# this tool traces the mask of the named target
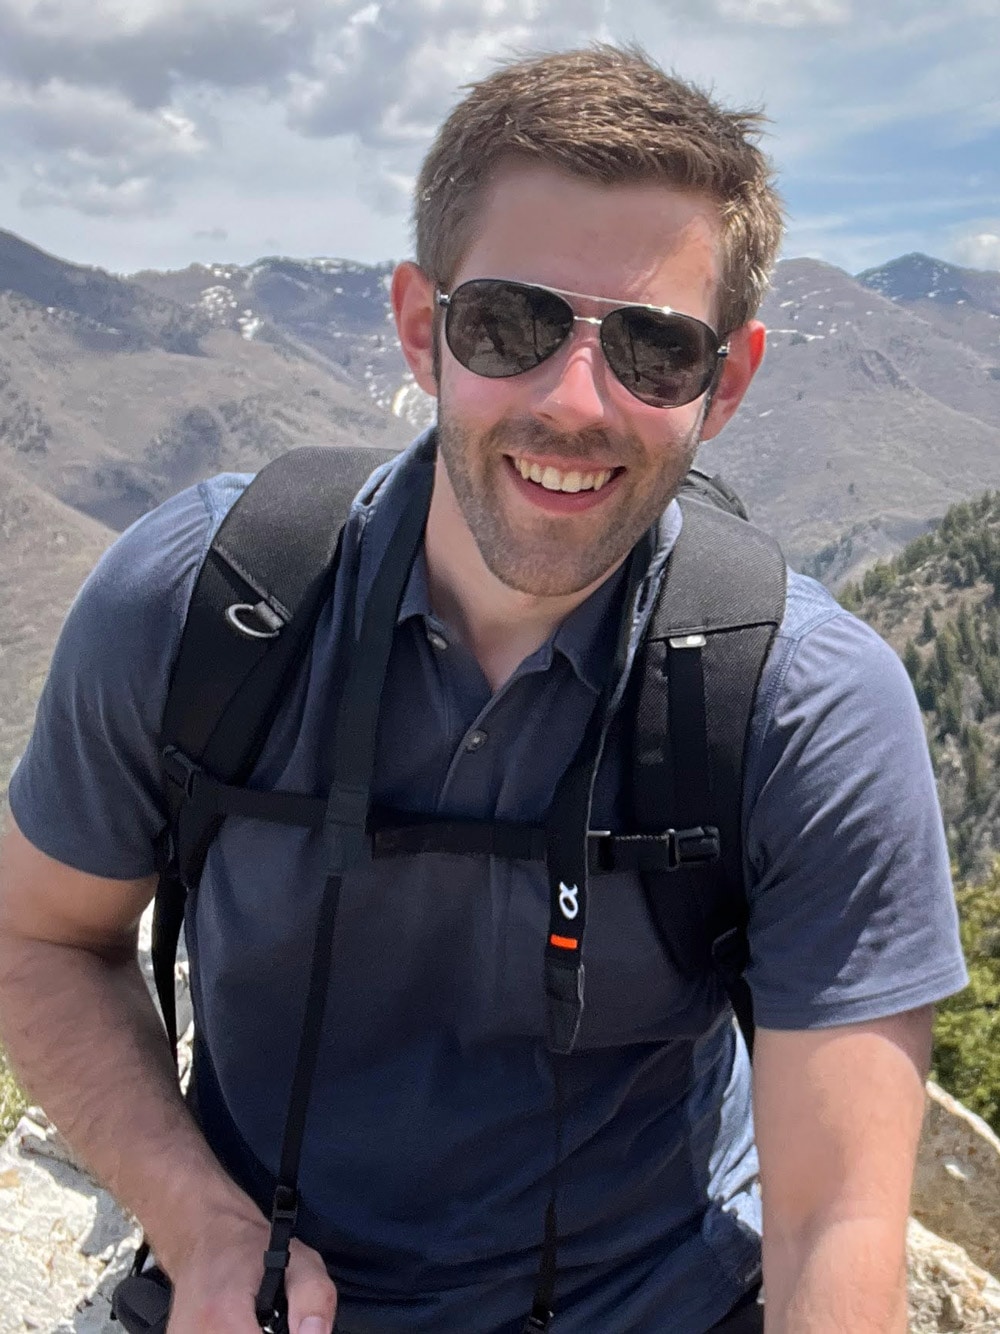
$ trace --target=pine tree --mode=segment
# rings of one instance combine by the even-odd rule
[[[937,636],[935,647],[935,659],[939,678],[942,685],[947,688],[955,681],[959,666],[956,636],[949,626]]]
[[[984,654],[977,664],[976,675],[983,697],[984,704],[989,712],[997,712],[1000,708],[1000,663],[995,656]]]
[[[972,665],[979,655],[979,647],[970,613],[967,604],[962,603],[955,622],[957,634],[959,655],[962,661],[968,665]]]
[[[960,686],[957,680],[952,680],[939,695],[937,701],[937,710],[940,733],[942,737],[948,734],[958,736],[962,723],[962,706]]]
[[[933,616],[930,607],[925,605],[923,616],[921,635],[922,642],[928,643],[935,637],[936,631]]]
[[[983,750],[976,747],[968,747],[963,754],[963,764],[966,781],[966,801],[973,814],[981,814],[989,799],[991,788],[988,769]]]
[[[905,646],[902,660],[912,683],[916,686],[918,682],[922,663],[920,653],[912,639],[907,641]]]

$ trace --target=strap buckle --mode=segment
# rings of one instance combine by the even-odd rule
[[[688,829],[668,831],[670,836],[670,864],[673,869],[689,866],[710,863],[718,860],[721,854],[721,846],[718,828],[713,826],[699,826]]]
[[[163,749],[161,759],[164,772],[169,781],[182,790],[186,798],[193,799],[197,782],[204,774],[203,768],[194,762],[176,746],[170,745]]]

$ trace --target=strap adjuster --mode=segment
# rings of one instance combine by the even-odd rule
[[[324,837],[327,853],[327,869],[330,874],[342,875],[364,861],[370,849],[367,825],[370,795],[367,789],[336,782],[329,793],[324,821]]]
[[[275,1188],[273,1199],[271,1214],[272,1225],[283,1223],[293,1230],[297,1220],[298,1202],[298,1197],[295,1189],[279,1183]]]

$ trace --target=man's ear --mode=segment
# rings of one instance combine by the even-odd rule
[[[398,265],[394,272],[391,287],[391,300],[397,332],[405,359],[418,385],[429,395],[437,396],[437,381],[433,343],[435,335],[435,297],[434,286],[419,266],[407,260]]]
[[[709,407],[702,426],[701,440],[711,439],[719,433],[736,411],[763,359],[766,345],[766,328],[760,321],[752,321],[729,334],[729,352],[722,365],[722,371],[711,394]]]

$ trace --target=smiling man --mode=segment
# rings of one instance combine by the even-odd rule
[[[930,1044],[931,1004],[964,984],[943,834],[918,709],[896,656],[817,585],[778,566],[782,607],[734,766],[743,773],[729,813],[746,912],[747,977],[758,1027],[752,1068],[713,966],[692,966],[657,929],[639,861],[587,866],[590,829],[624,857],[634,828],[635,692],[659,680],[645,649],[652,621],[669,611],[679,552],[704,521],[676,497],[698,447],[731,419],[763,358],[765,333],[754,317],[780,237],[780,212],[750,114],[729,112],[636,53],[602,47],[513,62],[472,87],[438,134],[416,185],[417,261],[399,266],[391,290],[400,342],[417,382],[438,400],[438,425],[364,487],[344,530],[336,578],[249,781],[255,793],[346,794],[347,807],[408,812],[421,837],[380,860],[373,836],[332,875],[340,806],[321,831],[244,815],[226,820],[210,849],[186,918],[197,1026],[193,1095],[185,1104],[135,960],[136,918],[150,898],[166,820],[160,749],[164,707],[196,571],[246,478],[215,478],[165,504],[122,537],[86,584],[63,630],[30,745],[14,776],[0,891],[0,1012],[4,1038],[25,1079],[78,1150],[140,1220],[174,1289],[169,1334],[251,1334],[263,1264],[284,1275],[291,1334],[351,1333],[578,1334],[902,1334],[906,1325],[904,1234]],[[294,1200],[269,1221],[307,992],[324,996]],[[337,714],[346,672],[366,651],[379,588],[399,585],[382,664],[360,658],[377,687],[374,724]],[[693,578],[703,590],[747,589],[731,560],[703,543]],[[698,754],[675,750],[672,802],[681,810],[698,784]],[[351,786],[337,767],[374,735],[371,783]],[[694,738],[685,694],[672,676],[665,712]],[[565,814],[580,822],[580,873],[566,872]],[[639,710],[652,753],[665,746],[668,717]],[[737,553],[768,545],[745,524],[725,520]],[[706,636],[694,632],[660,645],[693,661]],[[333,939],[328,979],[309,969],[315,945]],[[398,534],[412,522],[413,555],[395,569]],[[333,927],[318,908],[334,878]]]

